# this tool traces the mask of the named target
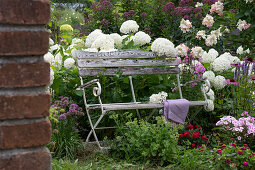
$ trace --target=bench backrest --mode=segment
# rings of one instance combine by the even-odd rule
[[[82,76],[95,76],[100,73],[103,75],[110,76],[114,75],[119,72],[123,75],[139,75],[162,74],[177,74],[181,71],[178,67],[178,60],[175,58],[168,58],[165,56],[156,56],[153,52],[149,52],[137,50],[123,50],[111,52],[99,52],[101,53],[81,51],[78,50],[76,53],[78,68],[79,66],[79,74]]]

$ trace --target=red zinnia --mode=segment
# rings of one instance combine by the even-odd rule
[[[191,132],[188,131],[184,132],[184,136],[187,137],[191,136],[190,135],[190,133]]]
[[[217,158],[212,158],[212,161],[215,161],[216,159]]]
[[[195,147],[195,144],[191,144],[192,147]]]
[[[179,134],[179,138],[182,138],[184,135],[183,134]]]
[[[226,160],[225,158],[225,161],[228,165],[231,161],[231,159],[227,158]]]
[[[238,152],[239,155],[242,155],[243,153],[240,149]]]
[[[231,146],[235,147],[238,146],[234,143],[232,143]]]
[[[239,148],[242,150],[246,150],[246,148],[244,147]]]
[[[206,136],[202,136],[202,140],[206,141],[208,138]]]
[[[193,129],[193,125],[189,124],[187,124],[187,128],[190,130]]]
[[[200,137],[200,133],[198,132],[194,132],[193,134],[193,138],[199,138]]]
[[[229,139],[235,141],[236,141],[236,139],[232,138]]]
[[[196,125],[197,130],[198,129],[201,129],[201,126],[200,125]]]
[[[223,143],[221,147],[224,148],[227,146],[224,144]]]
[[[244,166],[247,166],[248,164],[245,160],[243,163]]]
[[[221,148],[220,150],[219,148],[216,152],[219,154],[223,153],[222,152]]]

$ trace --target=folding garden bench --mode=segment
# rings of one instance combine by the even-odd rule
[[[181,87],[186,85],[190,82],[184,84],[180,84],[179,75],[180,70],[178,66],[178,62],[176,58],[168,58],[165,56],[156,56],[153,52],[149,52],[137,50],[120,50],[122,51],[107,52],[103,52],[99,53],[95,52],[76,51],[77,61],[81,83],[80,89],[84,92],[83,93],[84,102],[91,129],[87,137],[86,142],[89,142],[89,137],[93,134],[97,144],[102,150],[103,148],[100,144],[97,137],[95,129],[105,129],[108,127],[96,128],[104,116],[108,111],[121,110],[128,110],[132,109],[137,111],[138,117],[139,119],[140,117],[138,109],[152,109],[163,108],[163,104],[151,103],[145,103],[137,102],[134,91],[132,79],[132,75],[143,75],[176,74],[177,78],[179,94],[181,99],[183,98],[182,94]],[[100,97],[101,91],[102,90],[101,85],[98,79],[95,79],[89,82],[84,83],[82,77],[85,76],[96,76],[100,74],[107,76],[112,76],[120,72],[124,75],[129,76],[131,91],[133,99],[133,102],[127,103],[111,103],[103,104]],[[202,84],[202,89],[205,100],[203,101],[190,101],[190,106],[207,106],[207,99],[205,89],[208,91],[210,90],[210,84],[208,80],[204,80],[206,84]],[[84,89],[95,84],[93,91],[94,96],[98,98],[99,104],[87,104],[86,94]],[[90,111],[94,109],[101,109],[101,115],[94,125],[91,119]],[[206,89],[206,85],[208,88]]]

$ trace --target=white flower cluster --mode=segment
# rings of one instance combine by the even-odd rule
[[[223,76],[219,75],[218,76],[217,75],[213,81],[213,85],[215,89],[223,89],[226,85],[226,80]]]
[[[84,47],[85,45],[85,44],[83,40],[78,38],[74,38],[72,41],[72,45],[75,46],[80,47]]]
[[[214,13],[214,12],[218,14],[220,16],[222,16],[223,10],[224,7],[222,2],[218,1],[216,2],[214,2],[216,3],[212,5],[210,11],[210,13]]]
[[[67,58],[64,62],[64,67],[68,69],[73,68],[75,63],[75,60],[72,58]]]
[[[215,77],[215,75],[213,71],[205,71],[203,74],[203,78],[207,78],[210,82],[211,83],[214,81]]]
[[[250,52],[249,48],[245,50],[244,50],[242,46],[239,46],[236,51],[236,53],[240,55],[245,54],[249,54]]]
[[[176,57],[177,55],[177,50],[175,48],[173,43],[167,39],[163,38],[158,38],[152,43],[151,48],[151,50],[159,56],[167,55],[165,56],[169,57]]]
[[[52,46],[54,45],[54,41],[50,38],[49,39],[49,45]]]
[[[136,21],[132,20],[128,20],[126,21],[122,24],[120,28],[120,32],[125,34],[134,33],[138,31],[139,26]]]
[[[54,61],[54,56],[49,52],[44,55],[44,60],[49,62],[51,65]]]
[[[215,34],[212,34],[208,35],[205,41],[206,46],[212,46],[217,44],[217,36]]]
[[[110,33],[110,38],[112,38],[113,39],[116,46],[119,47],[122,45],[122,40],[123,40],[121,36],[117,33],[112,33],[111,35]]]
[[[180,26],[181,31],[184,33],[189,32],[192,27],[192,23],[188,20],[186,20],[182,18],[181,22],[179,28]]]
[[[89,48],[90,48],[93,43],[97,38],[98,37],[102,35],[103,35],[102,30],[98,29],[95,30],[88,35],[86,39],[85,46]]]
[[[240,31],[248,29],[250,26],[250,24],[246,24],[248,23],[244,20],[239,19],[237,25],[237,27]]]
[[[162,91],[162,92],[157,93],[159,94],[154,94],[150,96],[150,102],[153,103],[163,103],[163,101],[165,101],[168,95],[167,93]]]
[[[57,44],[54,45],[49,48],[49,52],[51,52],[51,53],[55,51],[55,50],[59,50],[60,48],[61,47]]]
[[[191,50],[191,55],[192,53],[193,57],[197,58],[201,58],[204,52],[204,51],[201,47],[197,46],[195,48],[194,46]]]
[[[95,48],[99,50],[100,48],[100,52],[102,52],[117,51],[114,48],[114,41],[110,36],[110,35],[103,34],[99,36],[98,36],[94,42],[92,43],[91,48]]]
[[[215,22],[213,17],[211,15],[207,14],[205,18],[203,19],[202,24],[203,25],[207,27],[212,27],[214,22]]]
[[[52,68],[50,68],[50,85],[52,85],[54,80],[54,72]]]
[[[205,63],[213,63],[216,58],[216,56],[217,58],[219,54],[218,53],[215,49],[211,49],[207,52],[204,52],[202,56],[202,61],[200,62]]]
[[[144,45],[150,43],[151,39],[151,37],[147,34],[141,31],[140,31],[136,33],[134,37],[133,36],[134,45]]]
[[[215,95],[213,90],[211,89],[210,88],[209,92],[206,93],[207,96],[209,96],[210,100],[214,101],[215,100],[215,96],[213,95]]]
[[[251,3],[255,0],[246,0],[246,3],[250,2]]]
[[[206,39],[206,35],[205,30],[200,30],[202,31],[198,31],[196,35],[196,38],[200,40],[202,39],[200,38]]]
[[[183,57],[187,55],[189,49],[186,45],[182,43],[183,44],[178,45],[176,48],[178,56],[182,56]]]
[[[195,6],[197,8],[203,6],[203,3],[201,3],[197,2]]]
[[[214,104],[212,100],[207,100],[207,105],[204,107],[207,112],[213,111],[214,109]]]

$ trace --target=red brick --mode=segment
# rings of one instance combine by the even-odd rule
[[[33,94],[27,95],[18,95],[4,96],[0,96],[0,120],[3,119],[15,119],[34,118],[38,118],[42,117],[47,116],[49,115],[50,99],[50,94],[46,93],[44,94],[39,94],[31,95]]]
[[[23,56],[28,55],[43,55],[48,52],[49,42],[49,32],[47,31],[0,31],[0,36],[2,41],[3,40],[0,44],[0,56],[15,56],[19,55]]]
[[[33,24],[31,25],[38,24],[46,24],[49,22],[50,16],[50,5],[49,0],[0,0],[1,7],[0,8],[0,23],[17,24]]]
[[[24,148],[26,147],[41,146],[49,143],[51,136],[51,125],[50,120],[46,119],[44,120],[39,122],[35,122],[31,123],[31,122],[20,124],[4,124],[0,125],[0,149]]]
[[[29,151],[25,151],[21,153],[14,154],[9,156],[10,155],[4,156],[6,155],[1,155],[0,158],[0,169],[3,170],[46,170],[50,170],[51,168],[51,156],[49,150],[46,148],[45,148],[38,150],[39,149]]]
[[[47,62],[39,62],[37,63],[11,63],[0,65],[0,87],[26,87],[39,86],[43,86],[49,84],[50,76],[49,78],[50,72],[50,64]]]

